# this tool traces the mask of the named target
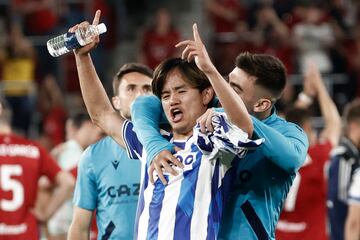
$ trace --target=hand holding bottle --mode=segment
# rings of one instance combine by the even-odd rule
[[[98,10],[95,15],[92,25],[85,21],[70,28],[68,33],[63,34],[51,39],[47,43],[47,47],[49,52],[53,57],[57,57],[64,54],[69,52],[75,49],[80,49],[75,51],[75,53],[79,52],[80,54],[87,53],[98,44],[99,40],[99,34],[106,32],[106,27],[104,23],[99,24],[99,20],[101,12]]]

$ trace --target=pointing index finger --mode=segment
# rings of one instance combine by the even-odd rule
[[[99,24],[100,14],[101,16],[101,11],[99,10],[97,10],[94,17],[92,25],[93,24],[94,25],[98,25]]]
[[[197,24],[195,22],[193,25],[193,35],[195,42],[202,42],[202,41],[198,32]]]

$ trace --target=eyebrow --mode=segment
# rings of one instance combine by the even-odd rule
[[[178,90],[184,88],[186,88],[186,85],[184,84],[177,86],[173,89],[177,91]],[[165,90],[160,93],[162,94],[170,92]]]
[[[240,85],[237,84],[233,82],[230,82],[230,85],[235,87],[242,91],[243,91],[243,90]]]

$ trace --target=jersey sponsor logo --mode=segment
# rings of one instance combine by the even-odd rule
[[[107,194],[110,198],[114,198],[128,196],[137,196],[139,195],[140,185],[139,183],[137,183],[130,185],[124,184],[117,186],[111,186],[107,188]]]
[[[27,225],[28,224],[24,223],[17,225],[9,225],[2,223],[0,223],[0,235],[18,235],[26,232],[27,230]]]
[[[112,160],[112,164],[115,169],[116,171],[119,164],[119,161],[118,160],[114,160],[113,162]]]
[[[20,157],[37,158],[39,157],[40,153],[39,154],[39,150],[37,147],[29,145],[20,145],[16,144],[10,145],[0,144],[0,156]]]

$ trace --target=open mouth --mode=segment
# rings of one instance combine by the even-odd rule
[[[182,120],[183,116],[183,112],[179,109],[177,108],[172,109],[170,110],[171,116],[171,118],[172,122],[176,123]]]

